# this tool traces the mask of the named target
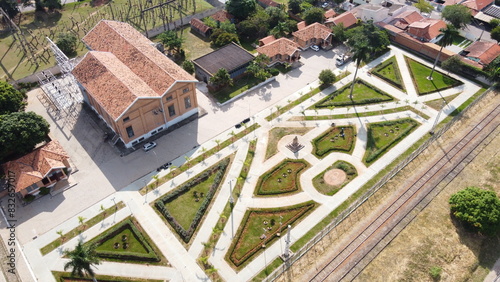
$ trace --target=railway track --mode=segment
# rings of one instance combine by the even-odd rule
[[[309,281],[330,281],[353,280],[385,246],[389,244],[392,239],[417,215],[414,211],[423,209],[439,192],[436,186],[444,180],[451,181],[479,152],[474,153],[475,149],[486,139],[494,137],[499,123],[497,118],[500,114],[500,104],[488,114],[459,141],[452,147],[424,173],[414,183],[410,185],[384,209],[378,213],[373,221],[366,226],[348,243],[321,269],[312,277]]]

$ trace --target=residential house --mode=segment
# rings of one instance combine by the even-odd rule
[[[211,18],[215,20],[218,23],[229,21],[228,22],[234,23],[234,16],[229,13],[225,10],[219,10],[219,11],[212,15]]]
[[[476,16],[479,12],[489,5],[493,3],[493,0],[466,0],[460,3],[460,4],[469,8],[471,12],[472,16]]]
[[[482,67],[486,66],[492,62],[496,58],[500,55],[500,46],[493,42],[480,41],[476,41],[470,45],[459,54],[463,56],[467,59],[473,61],[477,63]]]
[[[329,18],[325,23],[325,27],[326,26],[330,28],[333,26],[336,26],[340,24],[343,24],[344,28],[348,29],[353,27],[358,23],[358,19],[355,17],[353,13],[349,12],[345,12],[333,18]]]
[[[208,26],[202,21],[201,20],[196,18],[192,18],[190,22],[191,30],[204,37],[210,37],[210,36],[212,33],[212,28]]]
[[[295,42],[304,50],[308,48],[313,45],[317,45],[325,49],[329,49],[332,48],[332,44],[333,36],[331,29],[324,25],[319,23],[314,23],[304,27],[302,27],[301,23],[298,23],[299,30],[292,33]]]
[[[389,16],[389,8],[379,5],[369,4],[365,4],[359,6],[354,9],[356,9],[355,13],[355,17],[360,19],[364,22],[370,21],[377,22],[381,21],[385,19]],[[353,13],[354,15],[354,11],[350,11]]]
[[[443,20],[430,19],[426,18],[419,21],[411,23],[408,27],[407,32],[409,35],[423,42],[430,42],[434,43],[437,42],[441,33],[440,29],[446,28],[446,24]]]
[[[493,19],[500,19],[500,7],[496,5],[493,4],[485,8],[481,11],[477,13],[474,17],[475,19],[488,23]]]
[[[287,63],[292,64],[296,62],[300,59],[300,52],[299,45],[291,40],[283,37],[276,40],[273,36],[274,40],[263,45],[257,48],[256,51],[260,54],[264,54],[270,58],[269,66],[273,65],[277,63]]]
[[[419,12],[410,10],[408,11],[403,12],[396,16],[394,16],[394,19],[389,23],[392,25],[402,30],[406,30],[409,26],[410,24],[423,20],[424,18]]]
[[[129,148],[177,123],[198,113],[198,108],[195,85],[198,81],[151,45],[151,41],[127,23],[105,20],[101,20],[82,40],[90,50],[85,56],[75,67],[72,72],[84,91],[84,99],[97,114],[103,119],[111,130],[116,134],[112,139],[114,143],[121,140],[125,147]]]
[[[210,85],[209,80],[218,70],[222,68],[226,69],[232,78],[234,79],[244,74],[248,65],[254,58],[254,56],[236,43],[233,42],[218,49],[198,58],[193,61],[195,68],[195,75],[198,80],[206,82]]]
[[[19,158],[8,162],[3,165],[4,172],[14,179],[13,184],[16,192],[22,197],[29,195],[36,195],[40,193],[40,188],[45,187],[51,189],[62,189],[67,186],[69,186],[68,179],[72,170],[69,162],[69,158],[67,154],[60,144],[57,141],[53,140],[46,144]]]
[[[332,9],[328,9],[330,10],[325,11],[324,16],[325,20],[327,20],[327,19],[336,17],[338,14]]]

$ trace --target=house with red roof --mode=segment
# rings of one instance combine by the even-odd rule
[[[83,91],[84,99],[90,106],[106,123],[115,134],[112,139],[115,143],[121,140],[125,147],[129,148],[183,120],[197,114],[198,108],[195,85],[198,81],[165,55],[152,46],[151,41],[127,23],[105,20],[101,20],[82,40],[90,51],[84,57],[75,67],[72,72]]]
[[[303,27],[302,23],[298,23],[299,30],[292,33],[294,39],[293,41],[299,45],[301,49],[306,49],[313,45],[317,45],[325,49],[332,48],[333,35],[330,28],[322,24],[316,22],[316,23],[311,24]]]
[[[219,23],[223,22],[228,21],[232,23],[234,22],[234,16],[225,10],[220,10],[211,16],[212,19]]]
[[[447,27],[445,21],[433,19],[425,18],[424,19],[412,23],[408,25],[407,32],[409,35],[423,42],[430,42],[435,43],[438,39],[438,37],[441,33],[440,29]]]
[[[287,63],[292,64],[299,61],[301,52],[298,44],[289,39],[283,37],[276,40],[273,35],[270,39],[268,35],[265,41],[266,43],[255,50],[259,53],[268,56],[270,59],[268,66],[271,66],[277,63]],[[275,40],[268,41],[273,38]]]
[[[459,54],[464,57],[468,60],[478,63],[482,67],[486,66],[492,62],[496,58],[500,55],[500,46],[493,42],[480,41],[476,41],[470,45]]]
[[[396,16],[394,18],[390,23],[392,25],[403,30],[406,30],[410,24],[423,20],[424,18],[419,12],[409,10],[411,11],[407,11],[403,12]]]
[[[17,159],[8,162],[3,165],[4,171],[12,181],[9,180],[10,185],[13,185],[16,193],[23,197],[27,195],[38,195],[43,187],[54,190],[63,188],[69,186],[68,179],[72,170],[67,153],[57,141],[53,140],[44,145]]]
[[[208,26],[202,21],[201,20],[196,18],[192,18],[190,22],[191,30],[196,33],[204,37],[210,37],[210,36],[212,33],[212,28]]]
[[[343,24],[344,28],[348,29],[353,27],[358,23],[358,19],[355,17],[353,13],[349,12],[345,12],[333,18],[330,18],[325,21],[325,26],[329,27],[336,26],[340,24]]]
[[[492,3],[493,3],[493,0],[466,0],[466,1],[459,3],[469,8],[471,12],[472,16],[475,16],[482,10]]]

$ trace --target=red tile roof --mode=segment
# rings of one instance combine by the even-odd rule
[[[471,9],[472,16],[474,16],[480,11],[489,5],[494,1],[492,0],[468,0],[461,3],[461,5],[463,5]]]
[[[322,24],[316,22],[301,29],[292,33],[293,36],[301,40],[305,41],[309,40],[313,38],[320,38],[325,39],[332,34],[331,29]]]
[[[151,45],[151,41],[127,23],[105,20],[101,20],[82,40],[92,51],[99,51],[88,55],[74,68],[73,73],[77,79],[86,88],[88,93],[116,120],[130,104],[136,97],[150,97],[154,95],[160,97],[178,81],[197,82],[193,77]],[[110,81],[101,78],[94,73],[98,72],[106,76]],[[95,54],[101,52],[108,52],[112,54]],[[121,91],[116,91],[116,87],[120,87]]]
[[[259,46],[262,46],[267,44],[276,40],[276,39],[273,35],[269,35],[269,36],[263,38],[259,40]]]
[[[333,9],[330,9],[325,12],[324,17],[328,19],[328,18],[332,18],[338,15]]]
[[[341,23],[343,24],[344,28],[348,28],[356,24],[358,20],[357,19],[351,12],[345,12],[340,15],[330,20],[332,22],[336,25],[338,25]]]
[[[412,23],[420,21],[424,19],[424,17],[416,11],[405,11],[395,17],[393,21],[391,21],[391,24],[401,29],[405,29]]]
[[[298,44],[286,38],[280,38],[278,39],[273,41],[263,46],[257,48],[256,51],[260,54],[264,54],[271,58],[277,55],[278,54],[292,56],[295,52],[300,51],[299,48]]]
[[[211,27],[207,26],[204,22],[196,18],[192,18],[190,22],[190,25],[202,33],[205,33],[211,29]]]
[[[297,25],[297,29],[300,30],[306,27],[307,25],[305,21],[300,21],[302,22],[298,22]]]
[[[230,21],[235,18],[233,16],[225,10],[221,10],[210,16],[215,20],[221,22]]]
[[[463,52],[469,52],[465,56],[469,58],[474,58],[479,59],[480,63],[484,65],[491,63],[494,59],[500,55],[500,46],[494,42],[476,41],[466,48]]]
[[[413,23],[409,25],[408,33],[418,38],[422,38],[429,41],[437,37],[441,33],[440,29],[446,27],[446,23],[442,20],[428,19],[427,18],[420,21]]]
[[[4,172],[13,172],[14,178],[15,191],[18,192],[40,181],[54,168],[65,168],[66,166],[63,162],[69,158],[67,154],[60,144],[55,140],[53,140],[18,159],[8,162],[4,164]]]

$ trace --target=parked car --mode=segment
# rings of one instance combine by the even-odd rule
[[[336,57],[336,61],[335,63],[337,66],[341,66],[348,62],[348,61],[350,58],[349,56],[345,55],[340,55]]]
[[[325,9],[326,8],[330,5],[328,4],[330,3],[327,2],[323,3],[321,7]]]
[[[315,51],[319,51],[321,49],[316,45],[312,45],[310,48]]]
[[[146,153],[147,152],[152,149],[156,147],[158,145],[154,142],[149,142],[143,145],[143,149]]]

